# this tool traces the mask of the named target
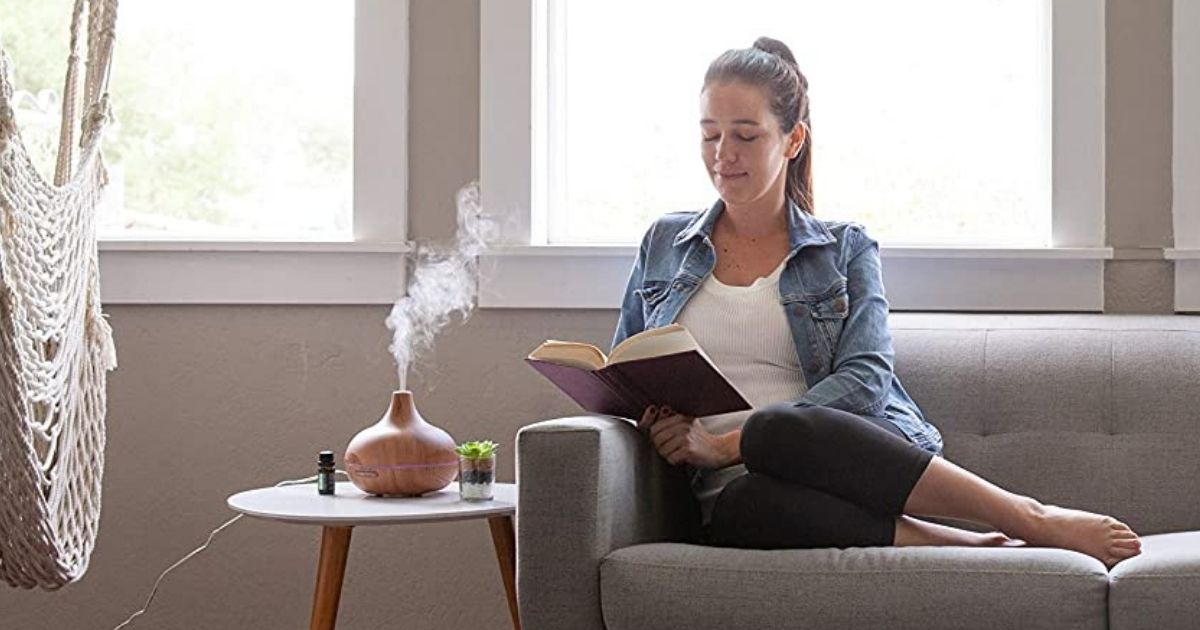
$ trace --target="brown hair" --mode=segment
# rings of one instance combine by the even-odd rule
[[[730,50],[717,57],[710,65],[706,73],[704,83],[705,88],[712,83],[740,81],[764,89],[769,99],[771,111],[780,122],[784,134],[791,133],[797,124],[804,123],[807,132],[801,151],[787,164],[786,195],[809,215],[814,214],[811,158],[812,142],[807,78],[800,71],[792,52],[782,41],[760,36],[751,48]]]

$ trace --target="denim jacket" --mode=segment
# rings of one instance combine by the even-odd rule
[[[902,386],[893,369],[894,350],[887,320],[889,309],[882,283],[878,243],[866,234],[861,223],[820,220],[803,212],[789,200],[788,224],[791,247],[779,282],[780,306],[784,309],[808,390],[792,402],[799,406],[827,406],[860,415],[888,418],[919,447],[940,455],[943,444],[939,431],[929,423]],[[720,200],[707,211],[673,212],[660,217],[645,234],[627,284],[612,346],[641,331],[671,324],[714,268],[717,256],[709,236],[724,205]]]

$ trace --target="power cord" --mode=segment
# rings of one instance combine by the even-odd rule
[[[167,574],[207,548],[217,534],[243,517],[245,514],[238,514],[212,531],[204,543],[174,563],[160,574],[153,586],[144,606],[139,610],[130,615],[126,620],[113,629],[119,630],[131,623],[134,619],[148,611],[161,582]],[[296,485],[315,482],[319,477],[315,475],[307,478],[281,481],[272,487]],[[336,470],[334,475],[343,475],[349,481],[349,475],[343,470]]]

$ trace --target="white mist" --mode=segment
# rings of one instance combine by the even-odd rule
[[[414,357],[429,349],[437,332],[448,323],[452,314],[458,311],[464,323],[469,317],[478,293],[479,256],[498,235],[497,222],[481,211],[479,182],[471,182],[457,192],[457,227],[455,241],[450,247],[418,243],[412,255],[415,262],[409,276],[406,294],[395,303],[386,321],[388,328],[394,332],[390,349],[396,362],[400,390],[407,389],[407,371]]]

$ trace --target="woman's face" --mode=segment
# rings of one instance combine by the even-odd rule
[[[711,181],[722,199],[730,205],[744,205],[765,198],[782,197],[786,180],[786,167],[789,159],[798,153],[804,139],[804,126],[799,123],[790,135],[782,130],[779,122],[770,109],[767,95],[763,89],[740,82],[712,83],[702,91],[700,99],[702,156]]]

